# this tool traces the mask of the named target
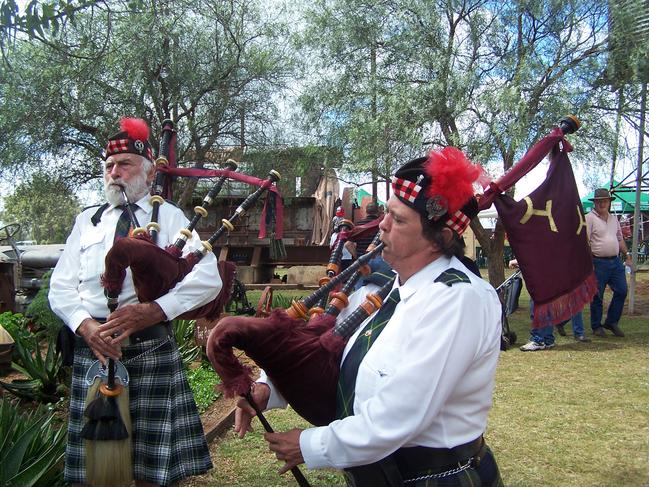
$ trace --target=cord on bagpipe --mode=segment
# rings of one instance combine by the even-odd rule
[[[203,253],[211,252],[213,248],[213,244],[227,231],[229,232],[234,230],[234,223],[245,214],[256,202],[263,193],[265,191],[274,183],[275,183],[281,179],[280,173],[272,169],[269,173],[268,177],[256,191],[248,196],[235,210],[231,216],[227,219],[223,219],[221,227],[211,236],[209,237],[207,241],[203,241]]]
[[[228,178],[227,174],[221,176],[203,199],[203,204],[194,208],[195,215],[194,216],[187,227],[180,231],[180,236],[175,240],[174,247],[176,248],[181,252],[188,240],[192,238],[193,234],[192,233],[200,219],[207,217],[208,213],[206,208],[211,205],[214,199],[220,192],[223,185]],[[226,160],[226,168],[230,171],[236,171],[238,167],[237,163],[231,159]]]

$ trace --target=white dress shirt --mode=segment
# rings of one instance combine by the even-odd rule
[[[354,415],[333,422],[327,426],[307,429],[300,434],[300,448],[306,464],[310,468],[332,467],[340,469],[376,462],[402,447],[419,446],[450,448],[474,440],[485,431],[492,398],[496,367],[500,349],[501,325],[501,305],[493,287],[469,271],[458,259],[441,257],[422,269],[401,286],[396,282],[401,299],[391,319],[365,356],[359,367],[355,391]],[[451,286],[433,281],[447,268],[462,270],[472,283],[456,283]],[[346,312],[351,312],[362,302],[365,292],[351,296]],[[272,387],[269,407],[280,406],[283,400]],[[364,322],[348,342],[343,355],[343,360],[363,326]],[[268,381],[263,375],[261,381]]]
[[[102,214],[100,221],[95,227],[90,220],[98,208],[89,208],[76,217],[75,224],[51,278],[49,298],[52,309],[67,325],[74,332],[85,318],[105,318],[109,314],[106,298],[99,278],[104,269],[104,258],[113,243],[116,224],[123,210],[110,205]],[[216,297],[222,286],[214,254],[209,253],[195,265],[188,275],[166,294],[155,300],[169,320],[211,301]],[[158,234],[157,245],[162,248],[174,243],[179,231],[187,226],[188,221],[181,210],[169,203],[160,205],[158,221],[161,228]],[[129,267],[119,298],[119,305],[138,303]],[[152,209],[148,195],[136,202],[135,216],[143,228],[151,219]],[[197,232],[184,248],[184,254],[201,247]]]

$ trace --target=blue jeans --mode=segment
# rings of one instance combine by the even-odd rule
[[[552,325],[539,328],[531,328],[531,340],[537,343],[548,345],[552,345],[555,341],[553,333],[554,325]]]
[[[584,335],[584,329],[583,316],[581,310],[571,318],[573,333],[575,337],[582,335]]]
[[[613,292],[613,296],[609,305],[606,318],[604,324],[611,325],[617,325],[623,312],[623,308],[627,293],[627,285],[624,267],[619,258],[607,259],[593,257],[594,268],[598,284],[598,292],[593,299],[590,305],[591,315],[591,328],[594,330],[602,326],[603,298],[606,286],[609,285]]]
[[[571,319],[573,334],[576,338],[576,336],[584,335],[584,331],[583,316],[581,311],[574,315]],[[564,326],[567,322],[567,320],[559,324]]]
[[[530,340],[540,344],[551,345],[555,343],[555,338],[553,332],[554,328],[553,324],[545,327],[537,328],[532,327],[530,333]],[[532,300],[530,300],[530,318],[532,321],[533,317],[534,304]]]

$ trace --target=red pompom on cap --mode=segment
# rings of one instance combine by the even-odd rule
[[[462,151],[454,147],[447,147],[439,151],[431,151],[428,156],[428,160],[424,165],[424,169],[431,182],[425,190],[426,196],[430,198],[440,196],[446,201],[448,214],[453,214],[465,205],[474,194],[473,183],[477,181],[483,172],[481,167],[470,162]]]
[[[137,118],[133,118],[125,117],[120,120],[120,130],[127,133],[128,137],[135,140],[139,140],[143,142],[147,142],[149,138],[150,132],[148,125],[143,119]]]

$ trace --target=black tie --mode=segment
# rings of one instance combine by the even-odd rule
[[[359,366],[366,353],[389,321],[400,299],[398,287],[392,291],[377,313],[364,328],[358,336],[344,360],[340,371],[338,383],[336,403],[336,418],[341,419],[353,414],[353,405],[355,394],[355,384]]]

